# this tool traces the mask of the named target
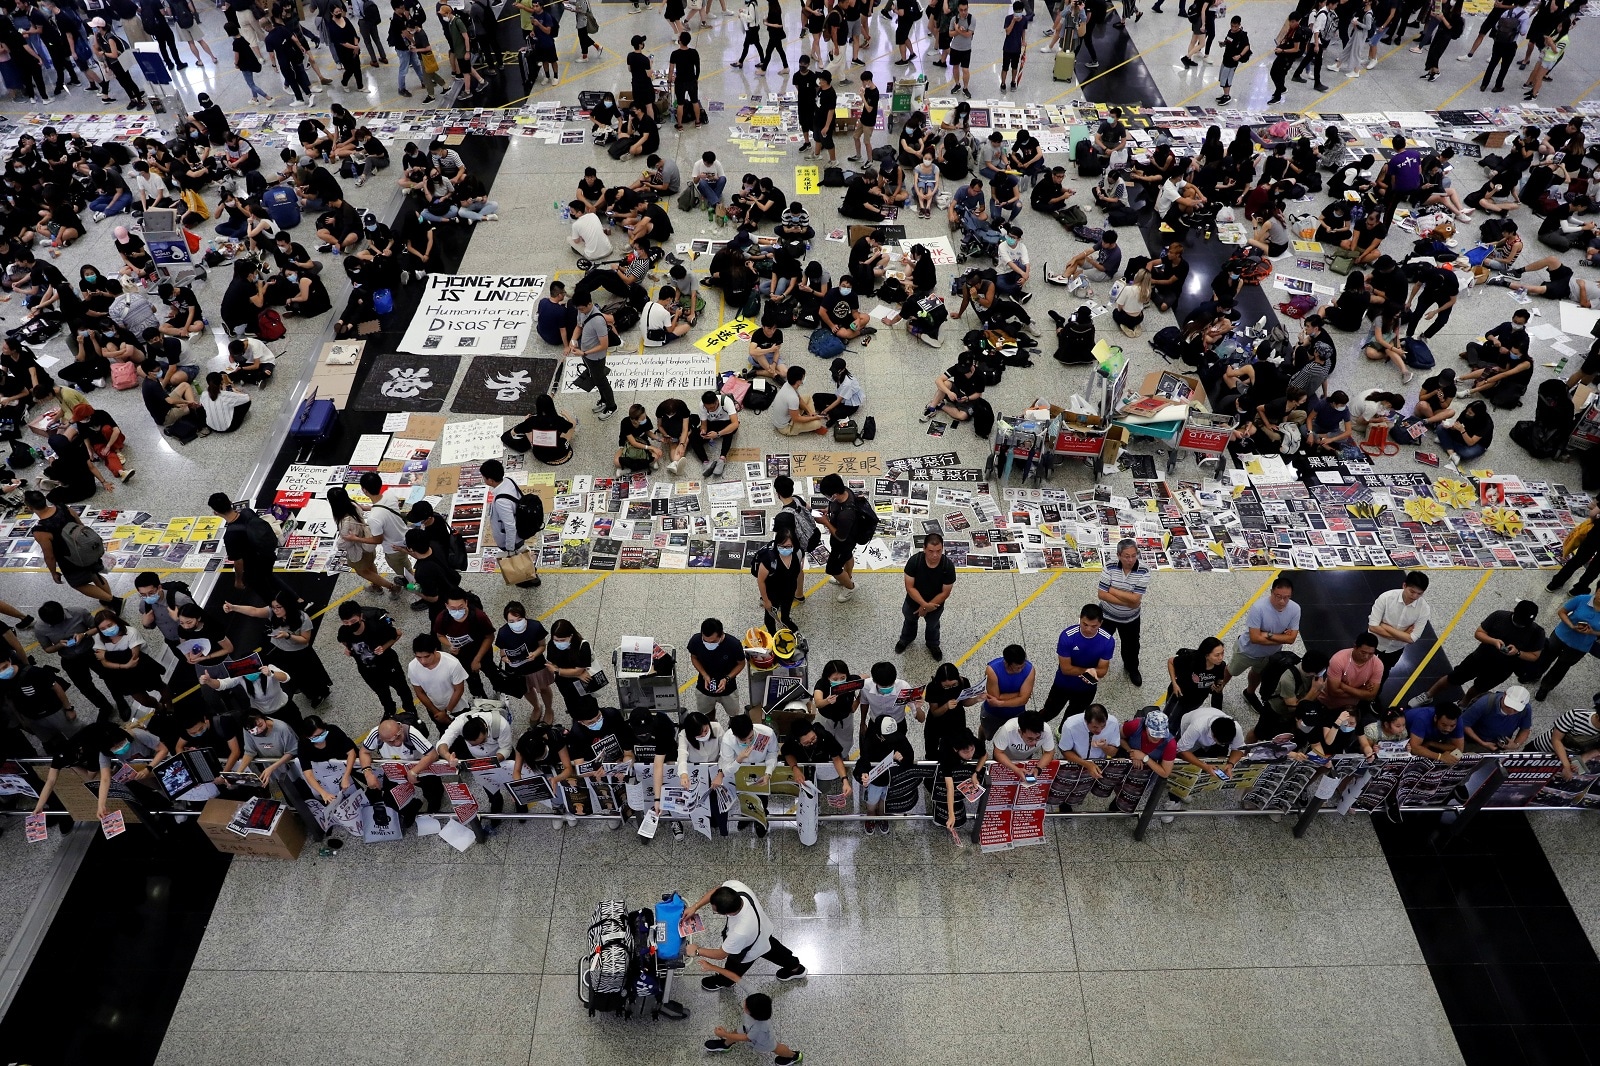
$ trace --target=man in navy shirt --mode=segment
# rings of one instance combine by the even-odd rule
[[[1096,603],[1084,604],[1080,612],[1080,623],[1063,630],[1057,642],[1058,669],[1042,709],[1043,718],[1048,722],[1065,709],[1065,716],[1082,712],[1095,700],[1099,683],[1107,674],[1115,647],[1115,638],[1102,631],[1103,609]]]
[[[1518,751],[1524,747],[1531,733],[1532,717],[1530,694],[1522,685],[1512,685],[1503,692],[1488,692],[1464,708],[1460,724],[1466,740],[1475,751],[1489,752]]]
[[[560,281],[553,281],[548,288],[548,294],[537,303],[536,310],[536,330],[541,338],[548,344],[565,347],[576,324],[576,313],[567,301],[565,285]]]
[[[1412,756],[1453,765],[1460,757],[1465,742],[1458,705],[1447,701],[1442,701],[1434,706],[1414,708],[1406,711],[1405,716],[1409,738],[1409,751]]]

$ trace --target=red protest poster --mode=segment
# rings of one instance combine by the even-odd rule
[[[407,780],[401,780],[395,784],[391,793],[396,809],[401,809],[411,802],[416,793],[416,787]]]
[[[1044,832],[1044,812],[1041,808],[1029,810],[1015,810],[1011,812],[1010,823],[1011,846],[1015,847],[1042,844]]]
[[[100,819],[104,835],[108,840],[120,835],[125,832],[125,823],[123,814],[119,811],[112,811]]]
[[[987,810],[979,829],[979,844],[981,852],[993,852],[1011,848],[1011,812],[1007,810]]]
[[[470,821],[478,814],[478,806],[466,785],[460,782],[448,782],[444,784],[445,792],[452,806],[456,820],[465,823]]]

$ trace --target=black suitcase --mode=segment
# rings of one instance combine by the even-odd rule
[[[526,91],[531,90],[537,79],[537,64],[532,59],[530,51],[524,49],[517,52],[523,88]]]

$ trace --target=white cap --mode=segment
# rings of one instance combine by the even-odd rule
[[[1520,685],[1513,685],[1506,690],[1503,697],[1505,707],[1509,710],[1519,712],[1526,708],[1530,701],[1530,695],[1527,689]]]
[[[103,17],[96,17],[91,19],[89,25],[95,28],[105,28],[107,24]]]

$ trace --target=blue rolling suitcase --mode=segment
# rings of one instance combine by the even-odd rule
[[[274,223],[281,229],[291,230],[299,224],[302,216],[296,195],[292,187],[281,185],[267,189],[262,195],[262,201]]]
[[[291,424],[287,437],[297,450],[297,455],[303,455],[332,438],[337,428],[338,412],[333,401],[328,399],[318,399],[314,390],[302,402]]]

